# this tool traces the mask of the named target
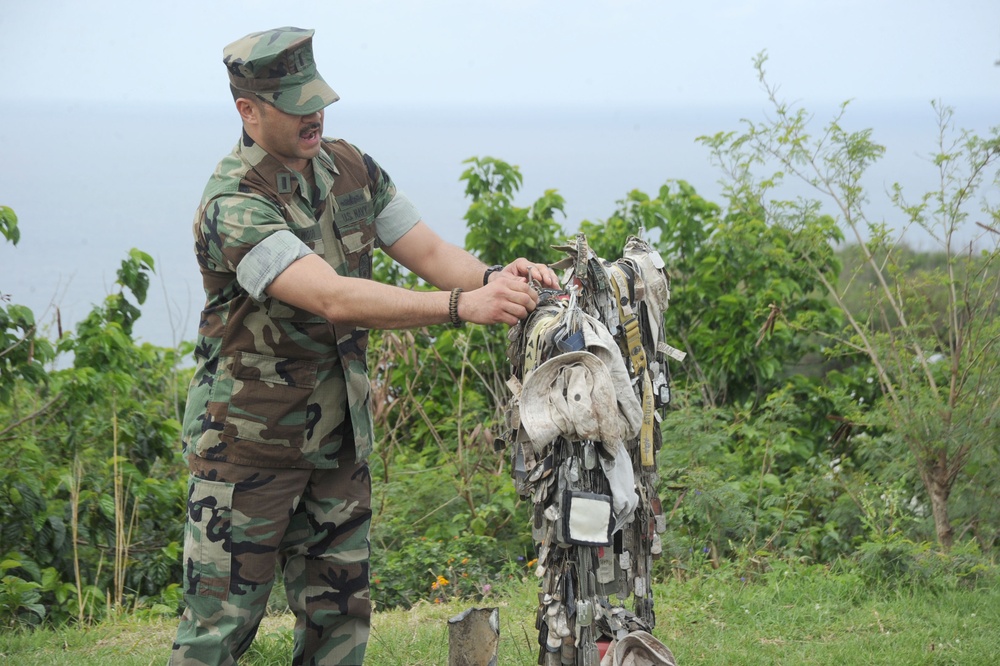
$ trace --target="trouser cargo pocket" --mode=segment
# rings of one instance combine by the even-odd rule
[[[228,596],[230,584],[233,528],[232,513],[233,484],[196,478],[192,476],[189,482],[188,519],[185,529],[184,560],[185,593],[222,599]]]

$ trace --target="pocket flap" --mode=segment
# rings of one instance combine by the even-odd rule
[[[246,352],[239,352],[234,359],[233,375],[236,379],[245,380],[254,380],[272,384],[278,384],[295,387],[312,389],[316,386],[318,370],[317,364],[312,362],[294,359],[287,359]]]

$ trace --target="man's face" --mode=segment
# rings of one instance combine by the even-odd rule
[[[255,131],[251,137],[269,153],[290,168],[300,172],[305,169],[309,161],[320,153],[324,114],[324,109],[306,116],[297,116],[285,113],[267,102],[257,99],[255,105],[257,109]]]

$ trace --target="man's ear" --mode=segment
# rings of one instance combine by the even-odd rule
[[[259,121],[260,112],[257,104],[246,98],[241,97],[235,100],[236,107],[245,125],[256,125]]]

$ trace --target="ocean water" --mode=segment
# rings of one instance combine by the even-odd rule
[[[204,183],[218,161],[239,138],[238,118],[227,104],[208,108],[164,107],[100,108],[69,103],[61,108],[32,109],[8,104],[0,107],[0,203],[15,210],[22,236],[20,245],[0,244],[0,293],[32,308],[42,327],[54,337],[56,307],[64,328],[69,329],[114,288],[115,271],[132,247],[152,255],[157,269],[135,333],[142,340],[169,347],[194,338],[203,295],[192,252],[191,223]],[[324,134],[349,139],[374,157],[418,206],[426,222],[448,241],[463,245],[467,204],[460,175],[471,156],[493,156],[519,166],[525,181],[515,203],[527,206],[549,188],[558,190],[566,200],[565,230],[573,234],[582,219],[601,220],[612,214],[618,201],[634,188],[653,194],[667,179],[686,179],[706,198],[721,201],[720,173],[710,162],[708,151],[696,141],[698,136],[738,129],[740,118],[763,118],[764,106],[700,109],[553,109],[545,110],[364,108],[340,102],[328,110]],[[937,131],[931,105],[922,102],[864,108],[850,120],[858,127],[875,127],[875,138],[890,149],[885,159],[871,173],[867,183],[877,196],[895,180],[917,188],[932,186],[934,174],[925,156],[933,150]],[[991,111],[972,104],[967,110],[957,106],[957,124],[982,132],[996,122]],[[886,205],[875,202],[874,211],[891,215]]]

